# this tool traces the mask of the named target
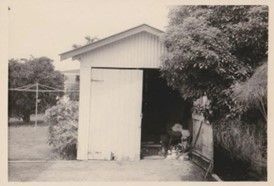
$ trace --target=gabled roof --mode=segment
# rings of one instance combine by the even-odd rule
[[[120,40],[125,38],[136,34],[142,32],[147,32],[157,36],[159,36],[164,33],[164,32],[156,28],[150,26],[146,24],[143,24],[138,26],[119,33],[115,34],[103,39],[97,41],[87,45],[68,51],[60,54],[61,61],[72,57],[73,58],[79,55],[93,50],[103,46]]]

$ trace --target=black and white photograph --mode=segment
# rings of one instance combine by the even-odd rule
[[[75,182],[106,181],[141,182],[145,181],[162,182],[216,182],[237,181],[268,182],[268,95],[269,14],[270,6],[263,4],[210,4],[206,1],[200,4],[188,5],[161,0],[134,1],[130,0],[110,0],[106,1],[92,0],[59,0],[55,1],[35,0],[15,0],[7,2],[8,47],[7,104],[8,122],[1,124],[7,126],[7,154],[8,182]]]

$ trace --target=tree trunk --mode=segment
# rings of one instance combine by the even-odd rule
[[[23,117],[23,121],[26,122],[30,122],[30,114],[25,114]]]

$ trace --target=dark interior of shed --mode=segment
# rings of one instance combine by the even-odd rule
[[[143,92],[142,115],[141,144],[141,153],[142,157],[152,155],[160,155],[161,141],[166,141],[169,143],[176,143],[176,141],[180,140],[180,134],[175,134],[171,131],[171,127],[176,123],[180,123],[184,129],[190,129],[191,123],[191,104],[186,101],[180,96],[179,92],[167,86],[166,80],[161,77],[159,70],[151,69],[145,69],[143,77]],[[151,147],[150,152],[144,152],[144,148],[147,151],[146,147]]]

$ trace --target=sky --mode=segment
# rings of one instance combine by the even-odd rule
[[[67,70],[79,68],[79,62],[70,60],[60,61],[59,54],[72,49],[72,44],[84,44],[85,40],[84,37],[88,35],[92,37],[97,37],[101,39],[111,35],[139,25],[145,23],[159,29],[164,30],[168,22],[168,11],[171,4],[166,0],[148,0],[144,1],[128,0],[64,0],[23,0],[14,0],[9,3],[10,8],[9,15],[9,58],[29,58],[31,55],[35,57],[46,56],[54,60],[54,64],[57,70]]]

